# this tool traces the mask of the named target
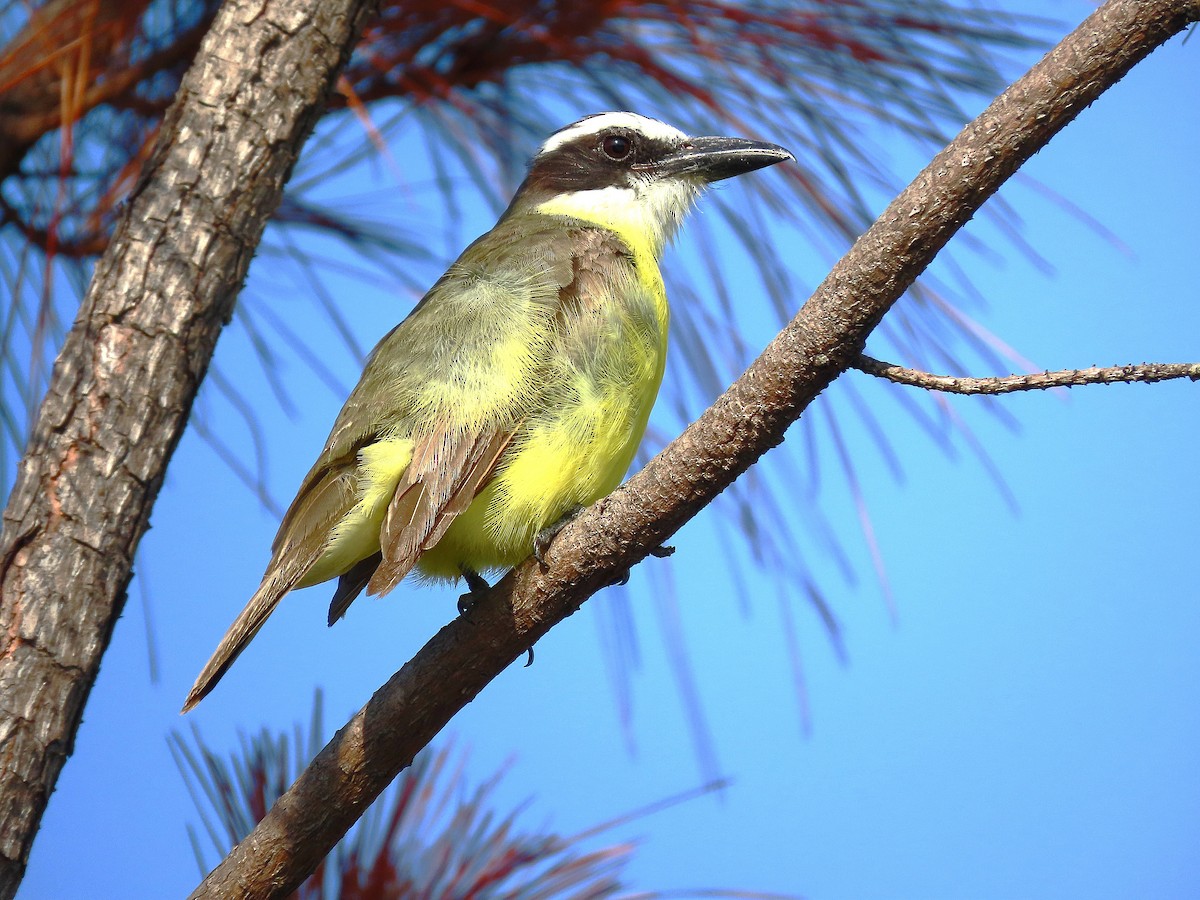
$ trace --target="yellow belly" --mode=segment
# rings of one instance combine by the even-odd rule
[[[537,420],[527,424],[510,449],[495,479],[451,526],[440,542],[421,557],[416,570],[430,579],[457,578],[464,565],[477,572],[512,567],[530,555],[536,535],[575,508],[588,506],[615,489],[622,481],[640,444],[664,374],[669,314],[663,282],[656,261],[656,251],[637,230],[628,235],[608,221],[600,223],[623,234],[634,260],[633,277],[616,296],[596,305],[603,336],[593,353],[579,355],[550,380],[562,381],[562,393]]]
[[[422,556],[416,569],[429,578],[457,578],[463,565],[478,572],[514,566],[530,554],[537,532],[555,523],[576,507],[587,507],[620,485],[638,449],[663,371],[660,364],[649,374],[639,396],[598,396],[561,411],[554,417],[535,424],[515,442],[496,478],[455,521],[439,543]]]

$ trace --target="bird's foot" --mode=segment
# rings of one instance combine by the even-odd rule
[[[470,613],[482,596],[490,590],[490,586],[486,580],[472,569],[464,565],[460,565],[460,571],[468,587],[468,592],[459,596],[457,607],[460,616],[470,621]]]
[[[542,568],[546,568],[547,564],[544,557],[554,539],[563,528],[583,511],[584,507],[575,504],[555,522],[541,529],[534,538],[532,554]]]
[[[490,585],[485,579],[472,569],[464,565],[460,565],[460,571],[468,587],[468,592],[459,596],[457,607],[460,616],[470,622],[470,614],[478,602],[490,589]],[[533,646],[529,646],[525,668],[533,665],[534,655]]]

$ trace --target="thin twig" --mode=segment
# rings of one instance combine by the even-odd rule
[[[861,354],[853,364],[853,369],[897,383],[941,392],[968,395],[991,395],[1034,390],[1095,384],[1130,383],[1150,383],[1183,378],[1200,382],[1200,363],[1150,363],[1062,370],[998,377],[961,377],[935,374],[900,366]]]

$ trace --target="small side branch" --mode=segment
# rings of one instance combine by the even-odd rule
[[[969,395],[987,395],[1094,384],[1129,383],[1150,383],[1183,378],[1200,382],[1200,363],[1155,363],[1050,371],[1035,374],[980,378],[939,375],[903,367],[861,354],[851,366],[861,371],[897,383],[941,392]]]

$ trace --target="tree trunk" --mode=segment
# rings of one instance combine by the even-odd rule
[[[135,550],[224,323],[228,321],[251,258],[295,160],[374,4],[362,0],[233,0],[222,8],[163,123],[159,141],[95,275],[56,364],[4,515],[0,549],[0,846],[0,898],[12,897],[21,880],[34,834],[65,759],[70,754],[83,708],[125,597]]]

